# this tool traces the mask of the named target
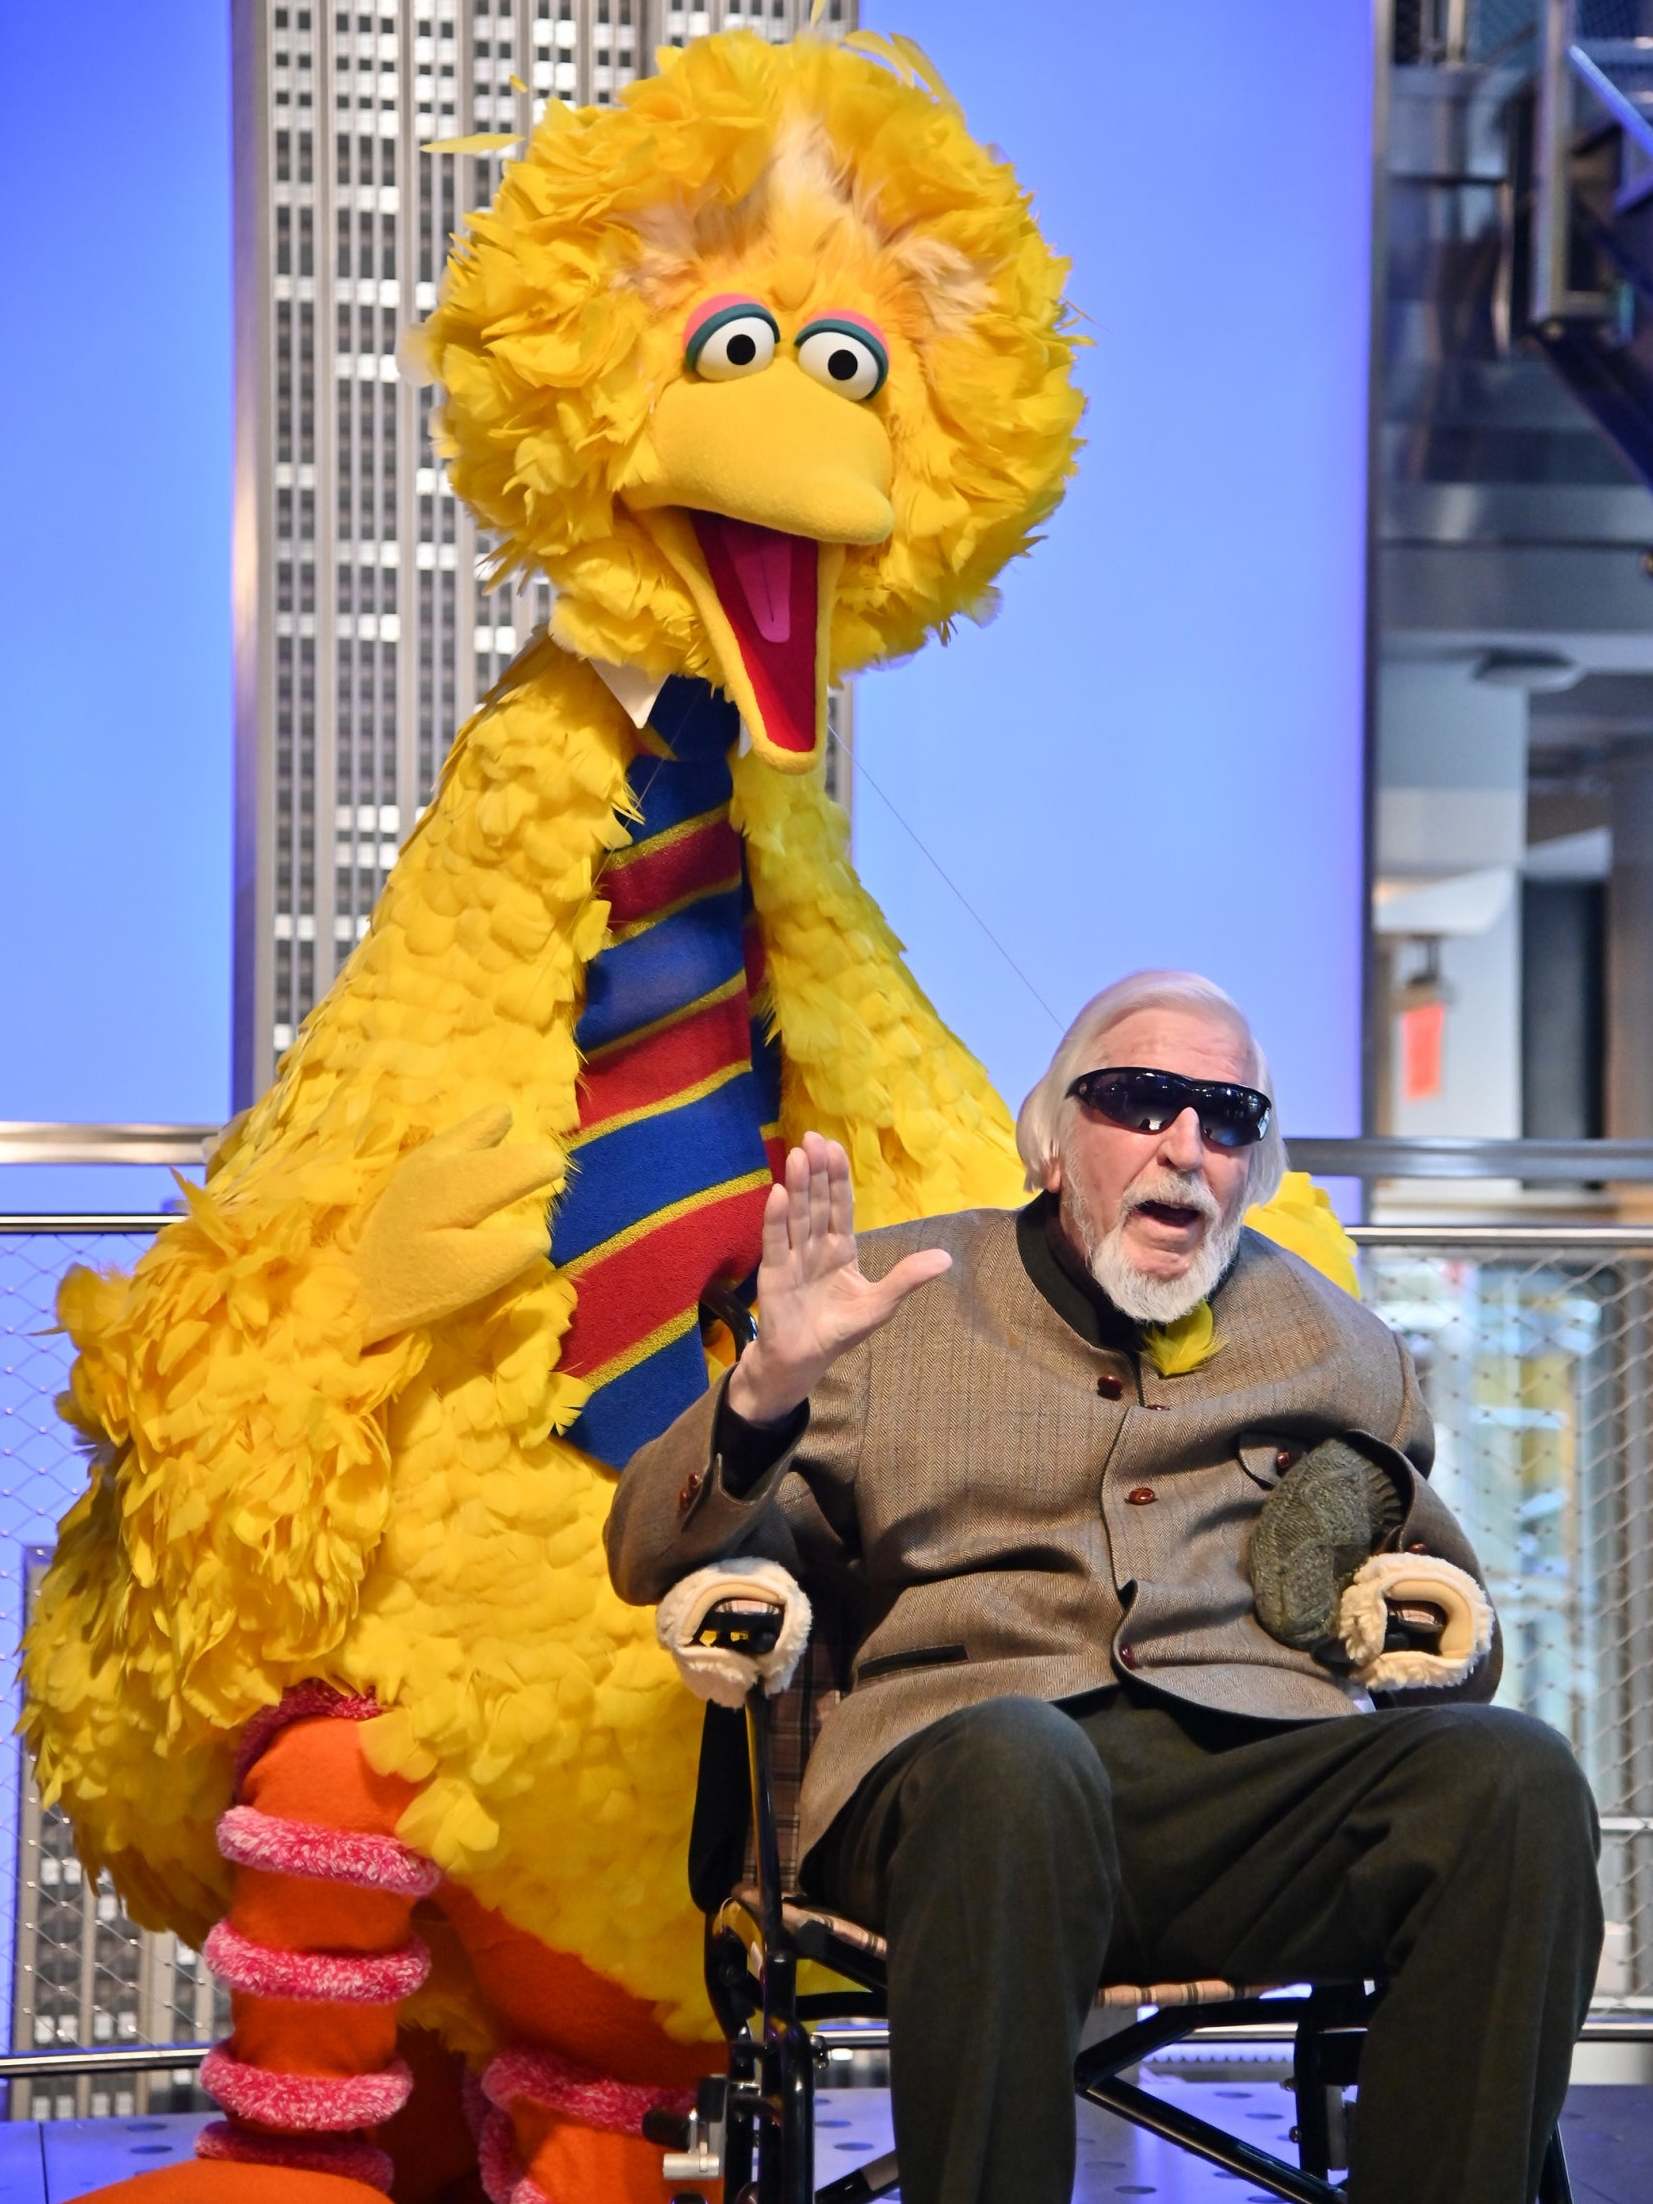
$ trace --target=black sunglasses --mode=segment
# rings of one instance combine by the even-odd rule
[[[1196,1109],[1203,1141],[1217,1149],[1234,1150],[1261,1141],[1269,1128],[1272,1100],[1260,1091],[1231,1083],[1194,1080],[1159,1070],[1140,1067],[1109,1067],[1082,1074],[1071,1083],[1066,1093],[1120,1128],[1151,1134],[1163,1133],[1188,1108]]]

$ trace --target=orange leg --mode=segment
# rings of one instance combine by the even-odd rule
[[[202,2082],[229,2116],[202,2131],[198,2161],[100,2193],[100,2204],[371,2204],[388,2191],[402,2204],[448,2204],[485,2194],[491,2204],[666,2204],[661,2150],[641,2137],[642,2115],[654,2105],[687,2106],[697,2078],[722,2066],[722,2043],[684,2047],[663,2035],[647,2006],[569,1955],[554,1953],[452,1884],[441,1884],[439,1902],[462,1946],[493,2028],[509,2045],[469,2088],[468,2118],[452,2060],[430,2041],[398,2034],[398,2007],[424,1980],[429,1960],[410,1923],[415,1904],[439,1891],[438,1871],[393,1835],[415,1787],[374,1773],[362,1758],[357,1722],[331,1714],[290,1721],[257,1756],[220,1828],[220,1846],[236,1868],[230,1914],[206,1940],[208,1962],[232,1990],[233,2035],[204,2062]]]
[[[497,2023],[513,2044],[486,2067],[481,2086],[489,2107],[480,2138],[483,2181],[492,2204],[663,2204],[668,2195],[659,2147],[641,2138],[641,2117],[652,2106],[687,2107],[697,2078],[721,2069],[726,2055],[721,2040],[686,2046],[667,2037],[644,2004],[569,1955],[555,1953],[454,1886],[445,1887],[443,1902]],[[712,2200],[720,2185],[697,2184]]]
[[[244,1777],[240,1800],[221,1823],[220,1845],[235,1867],[231,1912],[206,1940],[208,1962],[231,1986],[235,2032],[203,2064],[203,2083],[230,2116],[202,2131],[195,2163],[156,2170],[97,2193],[99,2204],[382,2204],[394,2163],[373,2132],[406,2105],[413,2079],[398,2051],[397,2006],[424,1976],[426,1956],[409,1931],[412,1906],[439,1881],[435,1870],[392,1835],[412,1787],[373,1775],[362,1760],[355,1721],[323,1718],[296,1720],[274,1737]],[[474,2164],[474,2147],[462,2126],[463,2155]]]
[[[364,1762],[354,1720],[321,1718],[296,1721],[280,1731],[246,1774],[239,1801],[220,1824],[220,1847],[237,1868],[230,1914],[208,1937],[205,1957],[232,1991],[233,2035],[204,2062],[202,2082],[230,2117],[204,2130],[198,2148],[203,2158],[332,2174],[385,2191],[391,2185],[392,2160],[368,2135],[404,2108],[413,2078],[397,2051],[397,2009],[426,1977],[429,1955],[409,1931],[413,1905],[437,1886],[437,1870],[396,1840],[393,1829],[413,1794],[410,1784],[376,1775]]]
[[[380,2192],[354,2181],[333,2175],[298,2172],[290,2168],[247,2164],[228,2168],[199,2161],[160,2169],[89,2193],[80,2204],[366,2204]]]

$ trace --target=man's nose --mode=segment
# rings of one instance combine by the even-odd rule
[[[1161,1136],[1160,1153],[1168,1165],[1180,1171],[1191,1173],[1201,1168],[1204,1159],[1202,1135],[1197,1111],[1191,1105],[1182,1111]]]

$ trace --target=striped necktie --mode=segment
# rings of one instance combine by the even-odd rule
[[[570,1435],[584,1450],[617,1467],[705,1390],[706,1372],[698,1324],[699,1297],[715,1281],[749,1288],[760,1253],[762,1205],[785,1156],[778,1128],[780,1052],[752,1011],[764,973],[740,838],[730,822],[729,752],[740,730],[736,708],[705,682],[677,677],[663,687],[649,721],[666,754],[639,753],[627,781],[638,813],[630,844],[607,861],[597,890],[610,904],[609,941],[587,969],[586,1005],[574,1033],[583,1061],[578,1132],[570,1144],[570,1176],[553,1219],[551,1258],[577,1287],[577,1303],[560,1364],[593,1387]]]

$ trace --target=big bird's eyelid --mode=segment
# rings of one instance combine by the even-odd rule
[[[699,318],[693,318],[686,333],[684,357],[686,366],[694,370],[708,342],[715,334],[734,320],[755,317],[767,324],[777,345],[781,339],[779,325],[773,314],[758,301],[744,298],[730,298],[713,302],[701,311]]]
[[[800,329],[792,341],[796,347],[813,335],[823,333],[846,334],[860,338],[888,365],[888,349],[881,330],[870,321],[848,312],[815,317]]]
[[[799,330],[792,341],[795,350],[800,351],[809,340],[822,335],[848,337],[863,347],[873,360],[877,377],[869,390],[862,394],[863,402],[879,394],[888,380],[890,365],[889,353],[881,332],[871,323],[858,316],[848,313],[816,317]]]

